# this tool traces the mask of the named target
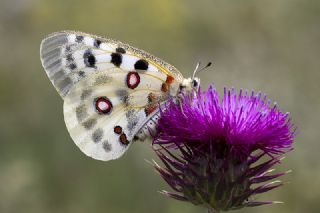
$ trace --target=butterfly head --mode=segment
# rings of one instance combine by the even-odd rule
[[[194,70],[191,78],[185,79],[183,81],[180,85],[179,92],[181,94],[193,94],[198,92],[200,85],[200,79],[197,77],[195,77],[198,73],[204,70],[210,66],[211,66],[212,63],[210,62],[204,67],[199,69],[200,65],[200,62],[198,62],[196,67],[195,70]]]
[[[190,94],[194,92],[197,92],[199,90],[200,84],[200,79],[197,77],[193,77],[195,78],[190,78],[184,79],[182,83],[180,85],[179,89],[179,93],[186,94]]]

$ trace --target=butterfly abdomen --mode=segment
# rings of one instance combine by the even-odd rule
[[[148,121],[148,122],[143,125],[134,137],[134,141],[144,141],[147,139],[151,139],[156,132],[157,124],[160,117],[160,113],[158,110]]]

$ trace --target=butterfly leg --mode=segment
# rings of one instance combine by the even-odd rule
[[[183,115],[187,118],[186,114],[184,112],[182,105],[183,98],[183,94],[181,93],[180,92],[177,96],[177,101]]]

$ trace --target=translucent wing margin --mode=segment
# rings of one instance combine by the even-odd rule
[[[64,113],[66,126],[72,138],[78,147],[87,155],[95,159],[107,161],[118,158],[128,149],[134,137],[146,122],[155,122],[157,118],[149,119],[157,110],[160,103],[168,99],[168,92],[161,91],[161,87],[167,79],[167,75],[160,72],[149,72],[139,71],[129,72],[119,68],[110,68],[110,69],[92,74],[80,80],[69,92],[64,101]]]
[[[92,73],[104,71],[111,68],[118,67],[125,71],[142,70],[153,72],[160,72],[173,77],[178,82],[182,82],[183,78],[180,72],[175,67],[152,55],[129,45],[112,39],[100,37],[80,32],[66,31],[62,31],[50,35],[42,41],[40,51],[42,64],[49,78],[61,96],[65,97],[73,86],[79,81]]]

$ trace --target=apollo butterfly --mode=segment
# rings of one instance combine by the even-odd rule
[[[80,32],[62,31],[50,35],[42,41],[40,51],[42,64],[50,80],[64,101],[64,117],[67,128],[73,140],[83,153],[95,159],[106,161],[118,158],[125,152],[134,140],[145,140],[155,128],[159,117],[159,106],[167,101],[171,97],[176,98],[179,94],[192,92],[197,90],[199,86],[199,79],[195,77],[185,79],[176,68],[150,54],[124,43],[114,40]]]

